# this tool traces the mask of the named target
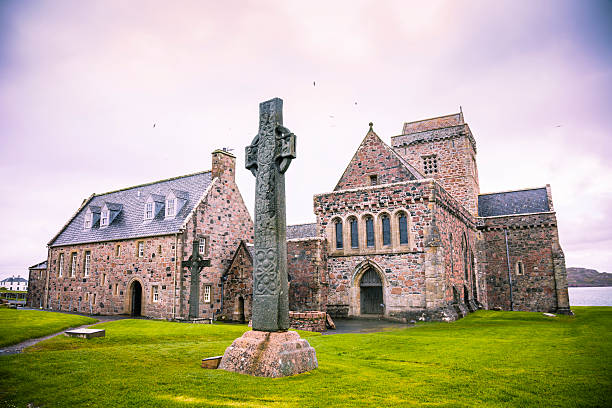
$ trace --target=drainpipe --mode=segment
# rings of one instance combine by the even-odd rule
[[[173,320],[177,319],[176,318],[176,286],[177,278],[176,280],[177,270],[177,259],[178,237],[178,233],[175,233],[175,265],[175,269],[173,279],[173,305],[172,312]]]
[[[506,250],[507,260],[508,276],[510,292],[510,310],[513,311],[513,291],[511,273],[511,268],[509,256],[509,249],[508,240],[507,229],[504,229],[505,240]]]

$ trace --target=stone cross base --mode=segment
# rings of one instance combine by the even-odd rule
[[[236,339],[226,350],[219,366],[220,369],[261,377],[281,377],[294,375],[309,371],[318,367],[315,349],[305,340],[300,338],[299,334],[293,331],[281,332],[246,331],[242,337]]]

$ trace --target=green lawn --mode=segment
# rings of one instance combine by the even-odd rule
[[[247,328],[236,325],[199,325],[140,320],[123,320],[101,324],[106,330],[106,337],[89,340],[58,337],[40,343],[23,354],[0,357],[0,405],[24,406],[29,402],[46,407],[84,406],[269,407],[314,407],[337,406],[374,407],[419,405],[442,406],[598,406],[612,406],[612,307],[575,307],[576,316],[551,318],[537,313],[480,311],[456,322],[423,324],[415,328],[371,334],[346,334],[326,336],[301,332],[316,349],[319,365],[317,370],[297,376],[278,379],[257,378],[216,370],[204,370],[199,367],[201,358],[222,354],[226,347]]]
[[[20,310],[4,308],[0,308],[0,347],[4,347],[10,345],[15,344],[28,339],[40,337],[58,332],[67,328],[87,324],[96,323],[96,319],[74,315],[33,310]]]

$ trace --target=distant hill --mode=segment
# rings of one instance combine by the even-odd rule
[[[567,269],[568,283],[569,287],[589,287],[612,286],[612,273],[601,272],[601,273],[596,270],[576,267],[568,267]]]

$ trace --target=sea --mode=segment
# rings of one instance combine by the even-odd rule
[[[612,306],[612,287],[569,287],[569,298],[571,306]]]

